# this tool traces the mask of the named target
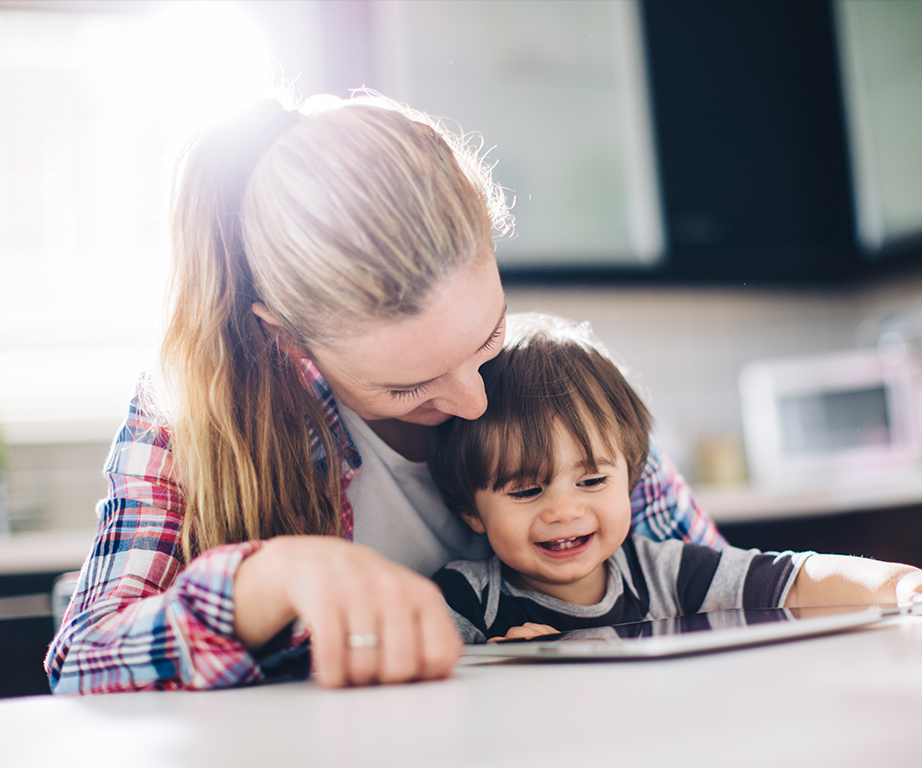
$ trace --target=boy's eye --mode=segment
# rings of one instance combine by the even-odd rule
[[[525,499],[532,498],[541,493],[541,487],[536,486],[526,488],[508,492],[507,495],[514,499]]]
[[[607,479],[607,476],[600,476],[598,477],[594,477],[583,480],[577,483],[578,487],[595,487],[604,484]]]

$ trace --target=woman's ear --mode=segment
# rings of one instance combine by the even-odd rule
[[[309,356],[307,352],[289,332],[282,328],[281,323],[278,319],[266,306],[259,302],[254,302],[251,307],[253,312],[260,320],[266,333],[276,342],[283,353],[294,359],[302,359]]]
[[[281,324],[274,314],[263,304],[259,302],[254,302],[251,306],[253,313],[265,323],[280,329]]]
[[[487,532],[479,516],[476,512],[461,512],[460,515],[464,522],[477,533],[482,534]]]

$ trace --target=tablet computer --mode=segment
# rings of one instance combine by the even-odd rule
[[[569,631],[525,640],[510,640],[466,646],[465,657],[530,659],[540,661],[662,658],[751,646],[829,634],[872,625],[900,615],[922,615],[922,605],[903,607],[889,606],[848,606],[809,608],[736,609],[715,611],[673,618]]]

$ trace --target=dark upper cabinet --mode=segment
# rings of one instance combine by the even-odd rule
[[[656,0],[642,4],[668,242],[668,255],[660,275],[685,280],[730,281],[839,281],[853,275],[860,262],[854,245],[852,200],[833,17],[827,2],[756,0]]]

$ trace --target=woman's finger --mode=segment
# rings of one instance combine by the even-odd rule
[[[420,607],[418,623],[421,667],[419,677],[423,679],[439,679],[449,676],[463,650],[463,645],[454,623],[450,617],[441,595],[436,587],[429,581],[432,591]]]
[[[345,672],[348,683],[352,685],[364,685],[379,682],[382,650],[384,645],[379,621],[374,607],[370,602],[366,607],[364,599],[357,604],[349,607],[347,618],[347,630],[344,637]]]
[[[338,688],[349,683],[346,666],[346,623],[340,611],[340,603],[333,594],[319,596],[309,612],[310,616],[309,624],[311,631],[310,645],[312,672],[312,677],[321,685],[328,688]]]
[[[419,634],[417,630],[417,614],[412,599],[406,592],[413,589],[414,584],[386,584],[382,598],[390,608],[383,611],[381,616],[382,638],[380,683],[393,683],[419,679],[422,669],[419,644]]]

